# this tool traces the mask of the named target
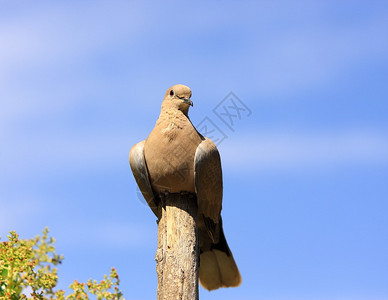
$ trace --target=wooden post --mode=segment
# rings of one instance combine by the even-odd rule
[[[171,194],[167,193],[161,196],[161,205],[159,206],[160,218],[158,225],[158,245],[156,255],[158,283],[157,296],[157,300],[198,300],[198,279],[199,257],[198,235],[197,224],[197,204],[195,195],[187,193],[179,193]]]

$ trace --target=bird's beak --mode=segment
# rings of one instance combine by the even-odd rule
[[[193,103],[190,98],[181,98],[182,101],[187,104],[191,106],[193,106]]]

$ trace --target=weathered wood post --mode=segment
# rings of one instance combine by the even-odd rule
[[[157,300],[198,300],[198,282],[199,252],[197,222],[197,206],[196,195],[189,193],[167,193],[161,196],[161,203],[158,208],[161,216],[158,225],[158,245],[156,255],[158,283],[157,296]]]

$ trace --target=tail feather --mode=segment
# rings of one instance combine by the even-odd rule
[[[215,253],[212,251],[206,251],[200,255],[199,279],[202,286],[208,290],[213,290],[218,288],[222,286],[222,280],[218,263]]]
[[[206,250],[200,254],[199,280],[203,287],[208,290],[213,290],[222,287],[238,287],[241,283],[241,276],[232,254],[226,242],[223,232],[221,228],[219,243],[211,245],[213,246],[208,250]]]
[[[208,290],[212,290],[217,289],[221,287],[238,287],[241,283],[241,276],[239,272],[238,268],[233,258],[233,256],[229,256],[224,252],[214,249],[214,250],[205,252],[200,255],[200,259],[199,278],[201,285]]]
[[[222,283],[224,287],[236,287],[240,285],[241,283],[241,276],[240,274],[237,266],[232,255],[228,256],[225,252],[222,252],[218,250],[212,250],[215,254],[220,272],[221,276]]]

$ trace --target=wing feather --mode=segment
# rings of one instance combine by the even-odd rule
[[[144,147],[145,139],[132,147],[130,151],[129,157],[129,161],[132,172],[139,187],[141,192],[147,202],[149,206],[156,216],[158,216],[157,209],[157,202],[153,191],[151,186],[149,174],[144,155]]]
[[[219,223],[221,209],[222,207],[222,193],[223,191],[221,161],[219,153],[215,144],[211,140],[206,138],[205,140],[200,143],[196,150],[194,161],[195,186],[198,202],[198,212],[203,214],[205,218],[210,218],[215,224]]]

